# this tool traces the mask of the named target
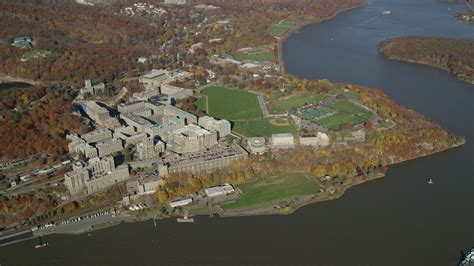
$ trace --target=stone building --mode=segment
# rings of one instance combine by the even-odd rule
[[[104,83],[100,83],[95,85],[92,85],[91,80],[87,79],[89,80],[85,80],[85,86],[79,90],[79,99],[83,99],[87,97],[88,96],[92,96],[96,95],[105,91],[105,85]]]
[[[221,146],[215,147],[209,150],[185,154],[180,156],[176,155],[167,157],[164,161],[168,168],[169,172],[187,172],[195,174],[202,171],[210,171],[224,168],[234,161],[248,158],[248,153],[240,146],[236,144],[231,146]]]
[[[145,86],[147,88],[157,88],[159,87],[169,78],[168,71],[160,69],[160,70],[153,69],[148,73],[144,75],[139,77],[139,82]]]
[[[102,142],[98,143],[97,142],[96,147],[98,151],[98,154],[100,157],[105,156],[112,154],[116,152],[122,151],[123,149],[122,141],[118,139],[112,139]]]
[[[157,158],[159,157],[160,153],[164,153],[165,149],[165,146],[163,142],[159,141],[155,144],[153,138],[149,137],[151,138],[145,138],[142,142],[137,144],[136,147],[137,149],[138,159],[142,161]]]
[[[289,133],[285,133],[281,134],[273,134],[271,137],[271,142],[272,148],[276,149],[283,148],[290,148],[294,147],[294,138],[293,134]]]
[[[110,139],[112,139],[112,132],[108,129],[98,129],[81,135],[81,138],[87,142],[88,143],[95,143],[103,141]]]
[[[193,124],[184,127],[180,129],[170,132],[164,136],[164,140],[166,141],[168,149],[177,153],[183,153],[196,152],[204,149],[208,149],[217,144],[217,131],[209,131],[198,126]]]
[[[87,162],[79,162],[73,165],[73,170],[65,174],[65,184],[72,195],[85,194],[90,194],[109,187],[125,180],[129,177],[129,173],[128,166],[120,166],[116,168],[113,157],[106,157],[102,158],[95,158],[91,159]]]
[[[219,137],[220,138],[224,137],[230,134],[231,132],[231,125],[229,121],[223,119],[219,120],[214,119],[213,117],[205,116],[199,118],[199,126],[200,126],[207,130],[213,130],[217,132]]]
[[[263,137],[253,137],[247,139],[248,150],[253,154],[261,154],[265,153],[268,149],[268,147],[266,144],[266,139]]]
[[[314,136],[300,137],[300,145],[306,145],[320,147],[324,147],[329,145],[329,138],[326,133],[319,132],[318,131],[316,136]]]

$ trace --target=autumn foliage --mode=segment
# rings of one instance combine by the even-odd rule
[[[65,137],[67,133],[74,132],[81,133],[87,131],[87,126],[82,119],[71,114],[72,104],[71,106],[72,97],[67,90],[62,89],[39,87],[35,87],[27,89],[19,89],[4,91],[0,93],[0,137],[0,160],[22,159],[34,155],[42,154],[55,157],[67,153],[67,141]]]

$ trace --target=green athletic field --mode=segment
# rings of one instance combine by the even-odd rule
[[[257,95],[244,90],[231,89],[220,86],[210,86],[202,90],[200,93],[208,97],[203,97],[196,102],[196,106],[202,110],[206,110],[206,98],[207,98],[209,110],[208,114],[213,117],[231,120],[236,120],[262,117],[262,113],[258,101]]]
[[[277,111],[281,111],[285,112],[298,107],[311,103],[317,102],[325,99],[327,97],[323,95],[298,95],[274,104],[273,103],[273,108]]]
[[[284,35],[289,29],[295,25],[296,25],[296,22],[287,20],[286,20],[276,24],[272,25],[268,30],[269,33],[276,37],[280,37]]]
[[[233,54],[234,59],[240,61],[246,61],[244,60],[253,61],[267,61],[271,62],[275,61],[274,51],[268,51],[264,48],[260,47],[259,48],[255,48],[250,50],[243,51],[245,52],[238,51]]]
[[[310,195],[319,192],[320,187],[317,179],[309,175],[296,173],[270,177],[261,177],[256,180],[239,185],[237,186],[242,192],[242,196],[237,200],[222,205],[222,208],[226,211],[231,211],[249,209],[267,206],[278,203],[282,201],[289,200],[299,196]]]
[[[354,125],[359,124],[365,122],[371,118],[372,114],[371,112],[365,109],[350,102],[346,101],[338,101],[328,106],[324,106],[320,108],[313,110],[308,111],[302,114],[302,117],[307,120],[311,121],[327,128],[337,131],[341,129],[341,125],[344,124]]]
[[[251,119],[244,121],[235,121],[234,124],[233,131],[248,137],[272,136],[272,134],[287,133],[295,133],[297,130],[294,124],[292,124],[289,120],[285,119],[274,119],[278,122],[286,122],[289,124],[286,126],[280,126],[269,123],[271,119],[267,118],[261,118],[259,119]]]

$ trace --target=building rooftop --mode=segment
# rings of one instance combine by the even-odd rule
[[[167,71],[162,69],[158,70],[154,69],[149,72],[149,73],[142,76],[142,78],[153,79],[160,77],[167,74]]]

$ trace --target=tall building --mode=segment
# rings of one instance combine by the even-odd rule
[[[141,161],[152,159],[159,157],[160,153],[163,153],[165,149],[164,143],[160,141],[158,141],[155,145],[153,138],[146,138],[141,142],[136,145],[138,157]]]
[[[217,120],[213,118],[208,116],[204,116],[204,117],[199,118],[199,126],[200,126],[208,130],[213,130],[217,132],[219,137],[220,138],[221,138],[230,134],[231,132],[231,125],[229,121],[223,119],[219,120]]]
[[[83,194],[90,194],[106,188],[123,181],[129,177],[128,166],[120,166],[116,168],[113,157],[105,157],[103,158],[95,158],[91,159],[86,163],[81,161],[73,166],[73,170],[65,174],[65,184],[72,195]]]
[[[180,129],[170,132],[164,136],[167,143],[167,148],[177,153],[183,153],[196,152],[201,150],[208,149],[217,144],[217,131],[209,131],[198,126],[193,124],[184,127]]]

